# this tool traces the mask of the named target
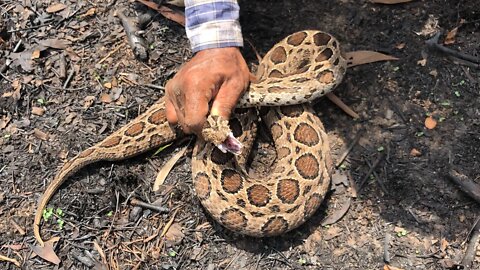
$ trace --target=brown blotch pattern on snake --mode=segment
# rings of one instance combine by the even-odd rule
[[[92,153],[94,152],[94,148],[90,148],[82,152],[77,156],[80,158],[84,158],[88,156]]]
[[[277,216],[276,217],[272,217],[263,225],[261,230],[266,236],[274,234],[276,235],[280,234],[284,232],[288,229],[288,223],[283,217]]]
[[[272,134],[273,140],[277,140],[282,134],[282,127],[278,124],[274,123],[276,124],[273,124],[270,128]]]
[[[289,44],[293,46],[297,46],[301,44],[305,39],[307,36],[308,35],[304,32],[298,32],[288,37],[287,42]]]
[[[281,112],[285,115],[289,117],[299,117],[302,113],[302,111],[299,106],[294,105],[292,106],[284,106],[280,107]]]
[[[276,86],[271,86],[273,87],[269,87],[267,91],[270,93],[275,93],[284,92],[285,90],[285,88]]]
[[[166,120],[166,114],[165,109],[160,109],[156,111],[148,117],[148,122],[155,125],[158,125],[162,123]]]
[[[229,208],[221,213],[220,218],[220,222],[230,229],[242,231],[247,224],[247,220],[244,213],[241,211],[237,209],[233,208]]]
[[[287,147],[283,147],[285,146],[281,147],[277,150],[277,157],[278,159],[282,159],[288,156],[289,154],[290,156],[291,150]]]
[[[232,153],[229,152],[225,153],[224,153],[216,147],[212,150],[211,154],[210,159],[211,157],[211,161],[217,164],[224,165],[234,157]]]
[[[295,129],[293,134],[294,138],[296,141],[305,145],[310,146],[316,145],[319,141],[319,137],[315,129],[310,125],[306,123],[300,123]]]
[[[100,144],[100,146],[106,148],[110,148],[115,146],[119,144],[122,139],[122,137],[120,136],[115,136],[110,138],[109,138]]]
[[[298,172],[303,178],[308,179],[315,179],[319,174],[319,164],[317,160],[312,154],[308,153],[306,153],[299,157],[295,162],[295,166]]]
[[[229,121],[229,125],[233,134],[234,137],[240,137],[243,133],[242,125],[238,119],[236,118],[231,118]]]
[[[330,59],[330,58],[333,54],[333,51],[331,49],[327,48],[321,53],[319,54],[318,55],[315,59],[315,60],[317,63],[320,62]]]
[[[277,187],[277,196],[283,203],[290,204],[294,203],[300,194],[300,189],[299,184],[297,180],[289,179],[283,179],[278,182]]]
[[[162,136],[158,134],[154,134],[150,137],[149,141],[150,145],[157,145],[159,141],[160,142],[164,140],[164,136]]]
[[[125,131],[124,135],[131,137],[134,137],[142,133],[143,130],[145,125],[143,122],[138,122],[132,125]]]
[[[202,200],[207,199],[210,195],[211,189],[211,185],[208,174],[202,172],[196,175],[193,182],[194,182],[194,187],[196,195],[198,196],[200,200]]]
[[[322,83],[328,84],[334,82],[334,76],[333,72],[326,70],[318,74],[318,80]]]
[[[237,193],[243,186],[243,181],[242,177],[239,173],[234,170],[228,169],[226,169],[222,171],[221,178],[221,184],[224,191],[231,194]]]
[[[249,202],[253,205],[258,207],[262,207],[268,204],[271,195],[269,189],[264,186],[259,184],[254,184],[256,185],[253,185],[247,189],[247,194]]]
[[[278,70],[275,69],[271,71],[269,75],[270,78],[283,78],[285,75],[281,72]]]
[[[315,45],[320,46],[322,46],[327,45],[331,38],[331,36],[325,33],[316,33],[313,38],[314,38],[314,41]]]
[[[282,63],[286,61],[287,57],[287,54],[284,47],[278,47],[274,49],[270,57],[271,61],[276,64]]]

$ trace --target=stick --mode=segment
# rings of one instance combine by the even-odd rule
[[[353,118],[355,119],[359,118],[359,115],[355,112],[347,105],[340,100],[336,95],[331,92],[330,92],[326,94],[326,97],[335,104],[347,114]]]
[[[382,159],[383,159],[384,155],[384,153],[381,153],[370,168],[369,170],[362,180],[358,186],[358,190],[360,193],[360,191],[365,183],[366,183],[368,179],[372,173],[379,164]]]
[[[64,53],[60,54],[59,63],[59,78],[63,80],[66,76],[66,59]]]
[[[455,171],[456,170],[452,170],[447,174],[448,178],[454,182],[461,190],[472,198],[478,203],[480,203],[480,184],[478,184],[471,180],[466,176]]]
[[[132,198],[130,201],[131,205],[149,209],[152,210],[153,210],[159,213],[167,213],[171,211],[168,208],[159,206],[141,201],[135,198]]]
[[[122,48],[124,44],[123,43],[121,44],[116,48],[114,50],[109,52],[106,56],[99,61],[98,64],[100,64],[107,60],[110,56],[116,52],[121,48]]]
[[[146,42],[143,37],[139,37],[140,30],[138,26],[138,21],[133,18],[126,17],[121,10],[117,11],[117,16],[121,21],[128,39],[131,48],[135,56],[142,61],[148,59],[148,47]]]
[[[477,219],[470,238],[464,258],[462,260],[461,264],[469,269],[471,265],[475,258],[477,247],[477,245],[480,239],[480,217]]]
[[[336,167],[337,168],[340,166],[349,154],[353,148],[358,142],[360,138],[363,133],[364,130],[362,128],[356,135],[351,143],[345,151],[341,156],[337,162]]]
[[[439,38],[441,34],[440,30],[437,34],[430,39],[425,42],[427,46],[428,46],[449,55],[471,62],[475,63],[480,64],[480,58],[460,52],[457,51],[446,47],[438,43]]]
[[[372,171],[372,173],[377,181],[378,184],[385,194],[388,194],[388,192],[384,184],[384,183],[375,171]],[[371,169],[373,166],[369,160],[367,160],[369,159],[365,160],[367,164]]]

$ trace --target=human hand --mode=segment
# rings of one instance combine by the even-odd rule
[[[220,116],[228,120],[238,100],[248,86],[250,75],[249,70],[245,61],[237,47],[229,47],[227,48],[221,48],[209,49],[198,52],[189,62],[185,64],[175,76],[166,84],[166,114],[168,122],[173,125],[179,124],[185,133],[193,133],[200,135],[204,123],[209,112],[209,103],[213,101],[211,105],[210,114]]]

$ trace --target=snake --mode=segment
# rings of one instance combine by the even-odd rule
[[[317,30],[304,30],[289,35],[273,46],[262,59],[257,68],[257,81],[251,83],[239,101],[231,118],[226,119],[213,115],[208,116],[202,132],[202,137],[197,139],[192,155],[192,169],[193,189],[201,204],[216,222],[237,233],[255,237],[266,237],[280,235],[301,225],[315,213],[325,197],[330,185],[332,162],[328,138],[323,125],[310,104],[314,100],[328,93],[341,83],[346,71],[347,64],[337,39],[329,33]],[[54,194],[69,177],[87,165],[99,161],[116,161],[126,159],[177,140],[184,135],[168,123],[166,118],[165,97],[162,97],[143,113],[96,144],[82,151],[63,165],[49,184],[38,202],[34,220],[34,237],[40,245],[45,245],[40,233],[40,225],[43,211]],[[259,117],[270,131],[276,151],[276,156],[269,175],[263,177],[251,177],[248,172],[248,159],[255,138]]]

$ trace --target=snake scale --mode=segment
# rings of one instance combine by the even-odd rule
[[[257,237],[278,235],[298,227],[313,214],[321,203],[329,187],[331,162],[328,140],[322,124],[308,103],[334,89],[342,80],[346,70],[346,62],[341,53],[338,41],[331,34],[314,30],[306,30],[291,34],[272,47],[259,64],[257,75],[259,80],[251,84],[238,103],[236,111],[228,123],[234,136],[245,146],[240,155],[224,152],[209,142],[216,141],[203,132],[205,139],[198,139],[192,157],[192,174],[195,192],[203,206],[215,220],[227,228],[239,233]],[[53,180],[48,186],[38,204],[34,220],[34,235],[38,242],[43,245],[39,227],[43,210],[53,195],[66,179],[84,166],[99,161],[113,161],[125,159],[168,143],[178,138],[178,133],[166,121],[164,98],[161,98],[145,112],[97,144],[85,150],[64,164]],[[277,153],[276,162],[268,176],[264,178],[253,179],[246,173],[245,164],[255,136],[258,111],[251,108],[268,106],[267,112],[260,116],[271,132]],[[218,120],[215,116],[208,116],[205,128],[216,128]]]

